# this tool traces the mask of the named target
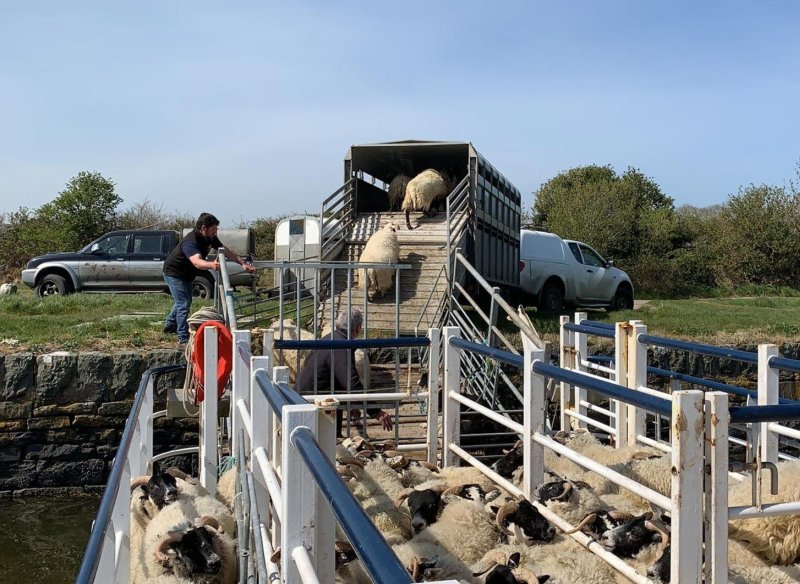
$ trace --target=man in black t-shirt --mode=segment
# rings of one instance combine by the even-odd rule
[[[188,316],[192,301],[192,282],[202,270],[219,270],[219,260],[209,261],[205,260],[211,248],[218,249],[224,246],[217,237],[219,221],[215,216],[209,213],[201,213],[194,228],[170,253],[164,263],[163,269],[165,281],[173,298],[173,306],[164,323],[163,332],[168,333],[177,333],[179,343],[183,347],[189,338]],[[246,271],[255,272],[253,265],[243,263],[230,249],[224,248],[224,254],[226,258],[241,265]]]

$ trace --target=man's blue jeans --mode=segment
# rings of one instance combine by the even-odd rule
[[[174,302],[173,306],[165,321],[165,328],[176,328],[178,340],[181,344],[189,341],[188,316],[192,301],[192,282],[164,274],[164,279],[169,289]]]

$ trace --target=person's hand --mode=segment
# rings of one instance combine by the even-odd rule
[[[220,263],[218,259],[215,259],[212,263],[212,267],[211,269],[215,270],[219,270],[220,266]]]
[[[384,430],[389,431],[393,429],[392,417],[388,412],[381,410],[375,417],[376,420],[380,421]]]
[[[251,264],[246,262],[242,264],[243,269],[248,272],[252,273],[256,273],[256,268]]]

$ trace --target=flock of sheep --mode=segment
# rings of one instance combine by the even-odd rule
[[[581,584],[628,582],[624,576],[548,522],[532,502],[511,496],[472,466],[440,468],[430,463],[408,459],[389,445],[372,444],[359,437],[345,439],[337,448],[337,470],[416,582],[452,579],[465,584],[542,584],[546,582]],[[217,498],[211,496],[194,480],[175,468],[131,481],[131,583],[136,584],[232,584],[238,580],[233,510],[234,469],[219,477]],[[546,451],[547,480],[536,489],[535,499],[601,545],[656,581],[670,582],[670,516],[653,508],[642,498],[552,452]],[[800,515],[730,521],[729,580],[737,584],[751,583],[784,584],[800,581]],[[670,458],[659,451],[629,447],[617,449],[602,444],[584,431],[562,439],[572,449],[667,496],[670,491]],[[338,534],[336,583],[357,584],[372,582],[342,534]],[[800,499],[800,462],[780,463],[778,495],[765,495],[766,503]],[[520,443],[493,464],[493,471],[517,484],[522,482],[522,456]],[[730,505],[750,505],[750,482],[731,483]]]
[[[514,498],[471,466],[440,469],[429,464],[410,460],[395,451],[382,449],[359,438],[346,440],[338,449],[339,471],[372,520],[417,582],[451,579],[464,583],[501,584],[629,582],[626,578],[568,536],[557,531],[528,500]],[[537,490],[535,499],[639,571],[660,582],[670,582],[669,514],[657,510],[639,496],[547,450],[546,459],[548,478]],[[755,582],[782,584],[800,580],[800,515],[730,522],[729,580],[736,583]],[[671,477],[670,456],[652,449],[614,448],[602,444],[585,432],[568,437],[567,446],[669,497]],[[770,502],[800,499],[800,463],[780,464],[781,490]],[[352,554],[340,556],[336,582],[361,584],[371,582],[360,563]],[[520,444],[493,465],[494,471],[518,484],[522,481]],[[750,504],[750,481],[731,485],[730,504]]]
[[[217,498],[209,496],[206,490],[193,479],[175,468],[170,470],[136,478],[131,482],[130,584],[233,584],[237,582],[237,560],[235,539],[235,521],[232,513],[235,473],[233,468],[219,478]]]
[[[433,204],[447,197],[452,187],[452,181],[445,174],[433,169],[427,169],[412,178],[401,174],[394,177],[388,186],[389,211],[405,211],[407,228],[411,231],[410,211],[423,211],[428,215]],[[398,226],[393,223],[389,223],[374,233],[367,242],[361,254],[359,262],[366,263],[397,263],[399,259],[399,247],[397,235]],[[392,287],[395,269],[368,268],[363,270],[362,281],[371,299],[384,294]]]

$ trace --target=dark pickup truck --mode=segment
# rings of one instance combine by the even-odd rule
[[[109,232],[77,252],[61,253],[50,253],[31,259],[22,273],[22,282],[35,290],[40,297],[52,295],[64,295],[74,292],[121,292],[168,291],[163,278],[162,266],[167,256],[178,242],[179,233],[169,230],[126,230]],[[232,286],[253,286],[255,275],[244,271],[238,264],[228,261],[227,265]],[[212,296],[215,275],[208,271],[195,278],[193,290],[196,297],[205,298]],[[225,231],[220,230],[219,237],[226,244]],[[238,253],[250,251],[231,248]]]

